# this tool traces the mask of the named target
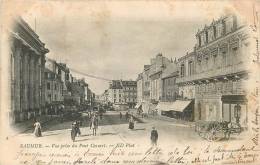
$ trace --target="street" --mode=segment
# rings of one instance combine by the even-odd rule
[[[89,120],[87,120],[87,114],[83,112],[81,117],[83,120],[81,128],[80,126],[81,135],[76,137],[76,141],[74,143],[93,143],[97,144],[108,143],[132,143],[140,145],[150,145],[150,133],[153,126],[155,126],[158,131],[159,136],[158,145],[162,147],[171,144],[194,144],[194,142],[203,142],[208,143],[207,141],[198,136],[196,132],[194,131],[194,127],[189,125],[179,124],[173,122],[160,120],[155,120],[150,118],[146,119],[142,123],[142,119],[138,119],[135,125],[135,130],[128,130],[128,123],[124,117],[125,112],[123,112],[123,116],[120,121],[119,112],[113,111],[108,111],[103,115],[103,119],[99,121],[99,126],[97,132],[97,136],[92,136],[92,131],[89,126]],[[72,121],[67,121],[62,123],[58,120],[53,120],[42,126],[43,132],[43,136],[38,138],[33,135],[33,130],[30,130],[15,137],[22,141],[28,141],[38,143],[40,142],[45,143],[52,141],[71,143],[73,143],[71,139],[70,134],[71,127]],[[231,138],[230,142],[237,142],[238,138],[234,137],[233,139]]]

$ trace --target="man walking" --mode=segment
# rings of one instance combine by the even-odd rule
[[[95,114],[94,114],[91,120],[90,125],[90,129],[94,130],[93,131],[93,136],[96,136],[96,130],[98,127],[98,119]]]
[[[122,113],[120,112],[119,116],[120,114],[120,121],[122,118]]]
[[[127,111],[125,115],[126,120],[128,120],[128,115],[129,115]]]
[[[157,146],[158,134],[157,129],[156,131],[155,127],[152,127],[151,136],[151,138],[150,136],[152,146]]]

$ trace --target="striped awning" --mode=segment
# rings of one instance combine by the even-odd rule
[[[187,106],[191,103],[191,100],[177,100],[173,102],[159,102],[157,106],[156,107],[157,110],[166,111],[172,111],[183,112]]]

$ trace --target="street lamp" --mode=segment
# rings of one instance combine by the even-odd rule
[[[239,122],[241,114],[241,106],[238,104],[234,106],[234,115],[236,119],[236,123],[239,124]]]

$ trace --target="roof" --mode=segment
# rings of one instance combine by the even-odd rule
[[[175,63],[171,63],[171,64],[167,66],[165,70],[163,70],[162,77],[162,79],[170,77],[177,76],[178,74],[178,69],[176,64]]]
[[[112,82],[109,86],[110,89],[122,89],[122,86],[120,80],[112,80]]]

